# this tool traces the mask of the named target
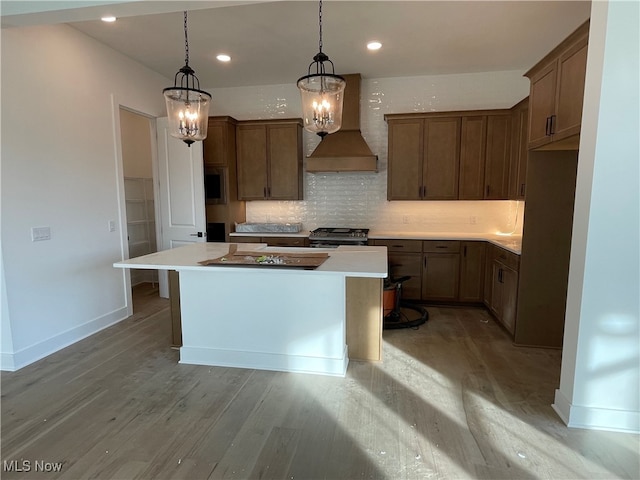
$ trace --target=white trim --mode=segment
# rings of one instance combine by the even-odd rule
[[[640,433],[640,412],[636,411],[621,410],[573,405],[566,398],[560,390],[556,390],[555,401],[552,407],[568,427],[629,433]]]
[[[123,320],[130,316],[126,306],[56,335],[50,338],[20,350],[12,354],[6,353],[2,353],[0,357],[2,363],[0,368],[5,371],[16,371],[39,360],[98,332]]]
[[[215,348],[195,347],[184,347],[180,348],[180,363],[189,364],[229,367],[314,374],[345,377],[348,364],[348,349],[345,345],[342,358],[312,357],[297,355],[290,355],[259,352],[224,350]]]

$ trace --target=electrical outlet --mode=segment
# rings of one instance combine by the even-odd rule
[[[476,217],[477,216],[470,216],[469,219],[469,223],[473,225],[475,225],[477,220]]]
[[[48,240],[52,239],[51,238],[51,231],[50,227],[32,227],[31,232],[32,242]]]
[[[410,222],[410,220],[409,215],[403,215],[402,220],[404,225],[405,224],[409,224]]]
[[[115,220],[109,220],[108,223],[108,231],[111,232],[115,232],[116,229]]]

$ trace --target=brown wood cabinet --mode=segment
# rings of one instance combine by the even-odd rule
[[[478,303],[483,303],[484,278],[485,266],[485,254],[486,246],[485,242],[479,241],[463,241],[461,244],[460,261],[459,290],[458,299],[461,302]]]
[[[230,238],[229,242],[242,243],[265,243],[269,246],[296,247],[309,247],[309,242],[307,237],[293,236],[278,236],[280,237],[267,236],[263,237],[246,235],[247,236],[239,236],[235,235]]]
[[[458,198],[460,142],[460,132],[461,118],[457,116],[431,116],[401,115],[385,116],[389,126],[388,157],[388,200],[450,200]]]
[[[511,152],[511,117],[510,112],[498,115],[491,115],[487,117],[486,163],[485,164],[485,186],[484,199],[508,199],[509,177],[509,172]]]
[[[525,74],[530,80],[529,131],[528,142],[529,150],[543,147],[565,149],[569,145],[578,147],[574,137],[580,133],[584,92],[589,26],[588,20]],[[566,139],[562,144],[550,145]]]
[[[235,168],[236,160],[236,128],[237,122],[234,118],[227,116],[220,116],[218,117],[209,117],[208,124],[207,136],[203,142],[203,160],[205,166],[227,167],[231,165]]]
[[[512,108],[512,120],[511,124],[512,130],[511,156],[509,180],[509,199],[514,200],[524,200],[525,196],[527,162],[528,156],[528,96]]]
[[[463,116],[461,122],[461,137],[459,181],[459,200],[480,200],[484,199],[485,185],[485,165],[486,151],[487,119],[486,115],[480,115],[476,116]]]
[[[411,278],[402,284],[402,298],[408,300],[420,300],[422,295],[422,240],[373,240],[372,244],[378,246],[386,246],[388,253],[389,276],[392,280],[407,276]]]
[[[458,297],[460,266],[460,241],[423,241],[423,262],[422,299],[428,301],[456,301]]]
[[[238,197],[242,200],[299,200],[303,199],[302,186],[302,121],[298,119],[272,120],[238,122],[237,131],[237,160],[238,182]]]
[[[490,285],[490,291],[485,296],[487,306],[497,319],[511,335],[515,334],[518,282],[520,257],[515,254],[494,245],[492,245],[487,263],[490,267],[486,274]]]
[[[205,206],[206,213],[207,229],[209,240],[229,241],[229,235],[233,230],[235,223],[245,222],[246,215],[244,202],[238,200],[238,189],[236,162],[236,128],[237,122],[234,118],[227,116],[209,117],[207,138],[203,142],[203,163],[206,175],[208,166],[223,172],[221,179],[222,183],[221,188],[226,193],[224,202],[216,204],[209,204]]]

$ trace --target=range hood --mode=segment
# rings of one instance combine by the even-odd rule
[[[346,79],[346,86],[344,96],[342,126],[340,130],[332,134],[326,135],[318,145],[312,154],[307,158],[306,171],[312,173],[345,172],[377,172],[377,156],[373,154],[360,133],[360,90],[361,74],[351,74],[342,76]]]

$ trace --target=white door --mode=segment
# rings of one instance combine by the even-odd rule
[[[157,118],[157,137],[158,169],[161,235],[158,250],[170,249],[191,243],[206,241],[206,218],[204,193],[203,150],[202,142],[195,142],[189,147],[182,141],[170,136],[168,132],[168,118]],[[159,280],[160,296],[168,298],[168,287],[166,273],[161,272]]]

